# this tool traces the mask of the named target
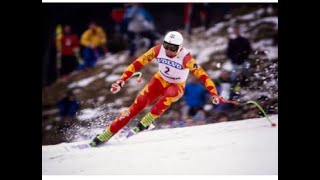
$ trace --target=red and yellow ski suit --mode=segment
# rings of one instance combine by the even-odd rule
[[[152,78],[148,84],[140,92],[132,105],[126,110],[119,115],[109,126],[108,130],[113,134],[117,133],[120,129],[124,127],[128,122],[148,105],[154,102],[158,97],[159,99],[151,109],[150,114],[154,119],[158,117],[170,107],[171,103],[175,102],[183,96],[186,81],[179,83],[171,83],[167,81],[161,76],[161,72],[159,70]],[[182,69],[189,69],[204,85],[211,94],[212,96],[218,96],[216,88],[212,80],[208,76],[201,66],[197,65],[195,59],[188,52],[184,57],[182,61]],[[156,45],[129,65],[121,76],[121,80],[125,81],[133,75],[137,71],[149,63],[153,60],[157,58],[162,45]]]

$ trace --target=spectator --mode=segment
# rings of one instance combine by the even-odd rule
[[[200,8],[199,9],[200,21],[202,26],[206,29],[208,28],[209,24],[208,18],[209,8],[209,4],[207,3],[185,3],[184,6],[184,20],[185,32],[190,35],[191,34],[192,20],[195,15],[196,9]]]
[[[125,11],[123,8],[114,8],[116,9],[112,9],[111,16],[114,22],[116,23],[115,28],[116,36],[120,36],[118,35],[121,34],[121,23],[122,23],[124,19],[124,15]]]
[[[124,16],[124,25],[127,29],[126,33],[127,33],[129,44],[130,53],[129,54],[130,58],[134,58],[136,53],[136,50],[140,47],[144,47],[148,49],[154,46],[155,40],[159,37],[155,31],[155,26],[153,20],[153,18],[150,13],[143,8],[137,3],[134,3],[130,4],[126,4],[126,8]]]
[[[82,68],[81,66],[81,69],[86,68],[94,68],[97,61],[99,57],[106,53],[107,49],[106,48],[107,38],[105,33],[103,29],[94,22],[89,23],[89,29],[88,29],[82,34],[81,39],[81,43],[84,47],[83,54],[84,64]]]
[[[242,36],[241,36],[239,27],[237,26],[236,26],[231,29],[229,43],[228,41],[227,53],[227,57],[231,60],[232,66],[231,81],[232,79],[233,84],[233,88],[238,89],[237,91],[239,91],[239,87],[235,86],[240,86],[240,82],[247,76],[247,72],[250,66],[250,64],[248,60],[248,57],[251,52],[251,46],[249,40]]]
[[[211,99],[207,97],[209,94],[208,92],[199,81],[195,78],[191,77],[189,82],[186,84],[184,98],[188,107],[189,107],[188,115],[190,116],[194,116],[197,112],[198,110],[202,110],[208,99]]]
[[[60,100],[59,101],[57,105],[59,109],[59,114],[62,119],[63,124],[64,122],[64,127],[69,127],[72,123],[72,121],[80,107],[80,103],[79,102],[76,98],[72,91],[68,91],[65,97]]]
[[[65,25],[63,28],[63,33],[61,37],[62,38],[59,38],[57,42],[59,45],[57,49],[59,58],[57,59],[61,59],[61,67],[58,67],[60,71],[60,73],[58,73],[66,79],[67,75],[75,70],[79,63],[77,62],[82,60],[80,60],[79,51],[80,49],[79,40],[76,34],[72,33],[72,30],[70,25]]]

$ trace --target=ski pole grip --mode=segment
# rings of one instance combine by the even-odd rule
[[[142,80],[141,76],[142,78],[142,73],[140,72],[135,72],[132,76],[132,77],[138,75],[138,78],[136,80],[139,84]]]

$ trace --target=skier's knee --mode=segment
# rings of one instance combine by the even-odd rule
[[[150,111],[150,113],[154,115],[155,116],[160,116],[164,110],[157,107],[158,106],[153,106]]]
[[[169,97],[175,97],[179,95],[179,94],[178,90],[177,90],[173,88],[169,88],[165,93],[166,96]]]

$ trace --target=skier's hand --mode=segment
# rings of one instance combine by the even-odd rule
[[[116,82],[112,84],[110,91],[114,94],[120,91],[123,86],[125,83],[123,80],[117,80]]]
[[[213,104],[217,105],[221,104],[225,102],[225,99],[223,97],[216,95],[214,95],[212,101]]]

